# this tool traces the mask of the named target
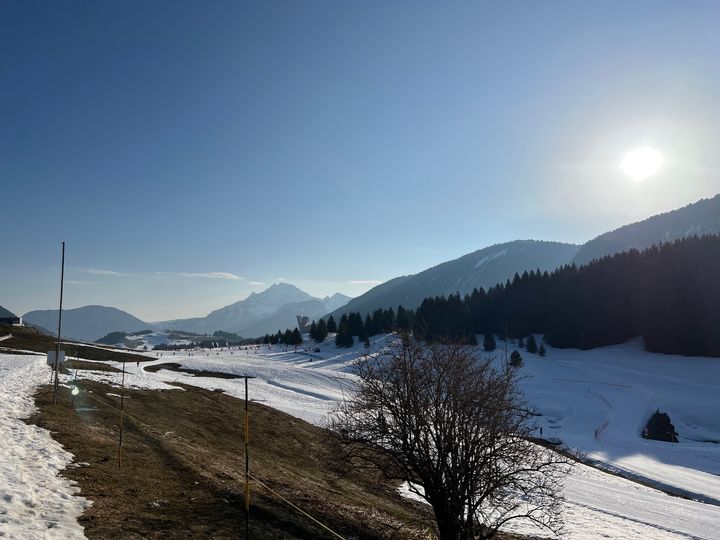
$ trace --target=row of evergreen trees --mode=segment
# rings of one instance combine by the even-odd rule
[[[317,322],[312,320],[309,330],[309,337],[318,343],[323,342],[330,333],[334,333],[337,346],[346,347],[354,345],[354,337],[369,346],[369,337],[379,334],[388,333],[396,330],[411,331],[414,323],[414,311],[405,309],[401,304],[396,311],[391,308],[387,309],[377,309],[371,315],[367,314],[364,320],[359,312],[343,314],[338,324],[330,314],[326,322],[323,318]],[[267,334],[261,342],[268,344],[281,343],[298,344],[302,341],[296,343],[297,338],[294,333],[300,334],[297,328],[293,331],[293,342],[287,342],[288,329],[285,333],[278,331],[276,335]]]
[[[379,334],[388,333],[396,330],[409,331],[413,328],[414,312],[399,305],[396,313],[392,308],[375,310],[372,315],[368,314],[363,319],[359,311],[342,315],[338,324],[335,342],[337,347],[348,347],[354,345],[354,336],[366,346],[370,345],[369,337]],[[332,316],[328,320],[329,327]]]
[[[293,330],[287,329],[283,332],[279,331],[275,334],[267,334],[263,337],[262,342],[264,344],[274,344],[299,345],[303,343],[303,338],[297,327]]]
[[[687,238],[640,251],[634,250],[603,258],[580,268],[573,265],[563,267],[551,273],[536,271],[526,272],[488,290],[478,289],[462,298],[458,295],[425,299],[415,313],[414,333],[428,340],[447,339],[474,341],[475,334],[494,334],[516,338],[528,335],[532,332],[543,334],[546,342],[557,347],[576,347],[584,349],[620,343],[637,336],[644,338],[646,348],[650,351],[675,354],[720,356],[720,279],[720,235]]]

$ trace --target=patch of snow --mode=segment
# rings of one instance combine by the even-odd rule
[[[60,472],[71,464],[73,455],[64,450],[61,445],[53,440],[47,430],[22,422],[35,411],[33,396],[36,387],[49,382],[50,372],[43,356],[17,355],[0,355],[0,469],[0,536],[10,538],[84,539],[83,528],[76,521],[89,502],[77,495],[79,490],[74,483],[60,476]]]
[[[505,248],[497,252],[483,257],[482,257],[475,262],[474,268],[479,268],[487,262],[498,258],[507,255],[508,250],[509,249]]]

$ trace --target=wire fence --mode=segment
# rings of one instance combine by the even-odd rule
[[[153,426],[122,409],[111,404],[104,400],[100,399],[90,392],[84,392],[83,395],[96,403],[101,405],[109,409],[117,411],[121,418],[126,418],[131,420],[141,428],[144,428],[146,435],[153,437],[164,431]],[[249,473],[250,478],[257,484],[295,510],[337,538],[344,540],[344,537],[316,518],[274,490],[258,478]],[[75,382],[83,381],[81,378]]]

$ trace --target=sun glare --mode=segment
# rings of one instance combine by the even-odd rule
[[[627,152],[621,162],[620,165],[621,170],[629,177],[635,180],[642,180],[655,175],[662,167],[664,163],[664,158],[661,152],[649,146],[635,149]]]

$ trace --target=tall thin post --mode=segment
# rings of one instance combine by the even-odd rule
[[[249,456],[248,452],[249,442],[249,420],[248,397],[248,378],[244,377],[245,389],[245,465],[245,532],[246,539],[249,539],[249,522],[250,500],[249,473]]]
[[[75,397],[77,390],[77,375],[78,371],[79,355],[79,346],[76,346],[76,367],[74,376],[73,385],[71,392],[71,400],[70,419],[72,419],[72,414],[74,410],[74,403]]]
[[[122,445],[123,434],[124,420],[124,384],[125,366],[125,362],[123,359],[121,382],[121,387],[120,420],[119,447],[118,454],[118,466],[121,467]]]
[[[65,247],[65,243],[63,240],[62,245],[61,276],[60,287],[60,299],[58,323],[57,341],[54,368],[54,388],[53,405],[57,404],[57,396],[59,384],[58,376],[60,352],[61,338],[62,309],[63,303],[64,272]]]

